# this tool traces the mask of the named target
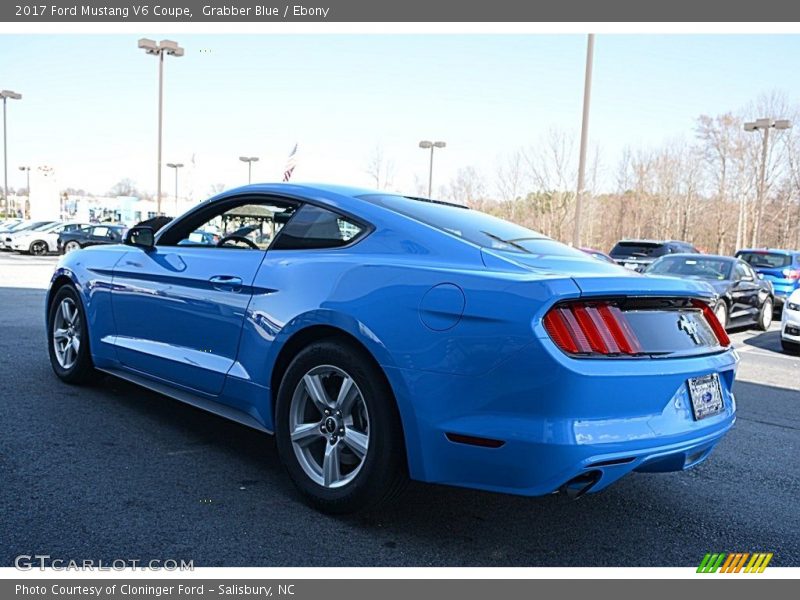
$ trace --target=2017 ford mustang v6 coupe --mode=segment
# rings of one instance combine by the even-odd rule
[[[64,255],[53,276],[46,303],[49,352],[54,372],[67,383],[80,383],[101,370],[277,436],[278,451],[292,479],[312,504],[327,512],[347,512],[374,505],[395,495],[407,478],[533,496],[564,490],[572,496],[601,490],[629,472],[679,471],[699,464],[734,423],[735,403],[731,390],[738,357],[712,311],[713,289],[701,281],[648,277],[592,258],[533,231],[464,207],[435,201],[343,187],[266,184],[239,188],[209,199],[155,233],[144,226],[130,229],[124,244],[92,247]],[[216,238],[191,235],[197,231],[216,232]]]

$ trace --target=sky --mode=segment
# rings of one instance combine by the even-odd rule
[[[503,157],[517,148],[534,146],[552,128],[564,130],[577,141],[581,123],[586,35],[271,35],[196,35],[154,36],[145,31],[140,35],[0,35],[0,88],[23,93],[22,101],[8,100],[8,154],[10,187],[25,187],[20,165],[53,167],[60,188],[74,187],[102,195],[124,177],[151,193],[156,189],[157,59],[136,48],[139,37],[176,39],[186,50],[184,58],[166,58],[164,94],[164,162],[183,162],[180,194],[205,199],[215,183],[230,187],[246,183],[247,167],[237,159],[242,155],[261,157],[253,168],[253,181],[278,181],[293,144],[299,145],[294,181],[320,181],[365,186],[373,184],[366,168],[377,145],[394,165],[393,189],[417,193],[419,182],[427,182],[428,154],[417,146],[421,139],[445,140],[448,146],[435,155],[434,187],[446,183],[460,167],[473,166],[490,181]],[[697,116],[739,110],[762,94],[779,90],[792,104],[800,99],[800,35],[597,35],[589,137],[603,164],[612,169],[625,147],[651,147],[682,137],[690,141]],[[173,172],[164,168],[164,195],[173,193]]]

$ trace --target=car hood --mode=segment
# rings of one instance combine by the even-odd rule
[[[570,277],[581,291],[582,296],[599,296],[618,295],[675,296],[710,298],[717,293],[706,281],[678,279],[658,276],[646,276],[616,264],[600,261],[568,249],[570,253],[526,254],[504,252],[491,249],[481,249],[484,263],[489,269],[507,270],[515,267],[544,276]]]

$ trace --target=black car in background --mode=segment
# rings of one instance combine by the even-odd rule
[[[609,254],[619,264],[635,271],[642,271],[656,259],[666,255],[677,253],[699,253],[696,247],[687,242],[674,240],[668,241],[642,240],[622,240],[616,244]]]
[[[62,233],[57,240],[58,252],[64,254],[85,247],[96,245],[122,243],[126,229],[124,226],[118,225],[101,224],[88,227],[75,231]]]
[[[720,322],[727,328],[755,325],[759,330],[766,331],[772,323],[774,302],[774,293],[771,283],[758,276],[749,264],[737,258],[723,256],[699,254],[674,254],[657,259],[643,271],[645,275],[656,275],[687,279],[698,279],[708,282],[714,289],[718,296],[714,311]]]

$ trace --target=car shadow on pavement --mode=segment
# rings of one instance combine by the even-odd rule
[[[781,334],[780,330],[773,330],[759,333],[744,340],[744,344],[773,352],[782,353],[780,339],[781,341]]]

